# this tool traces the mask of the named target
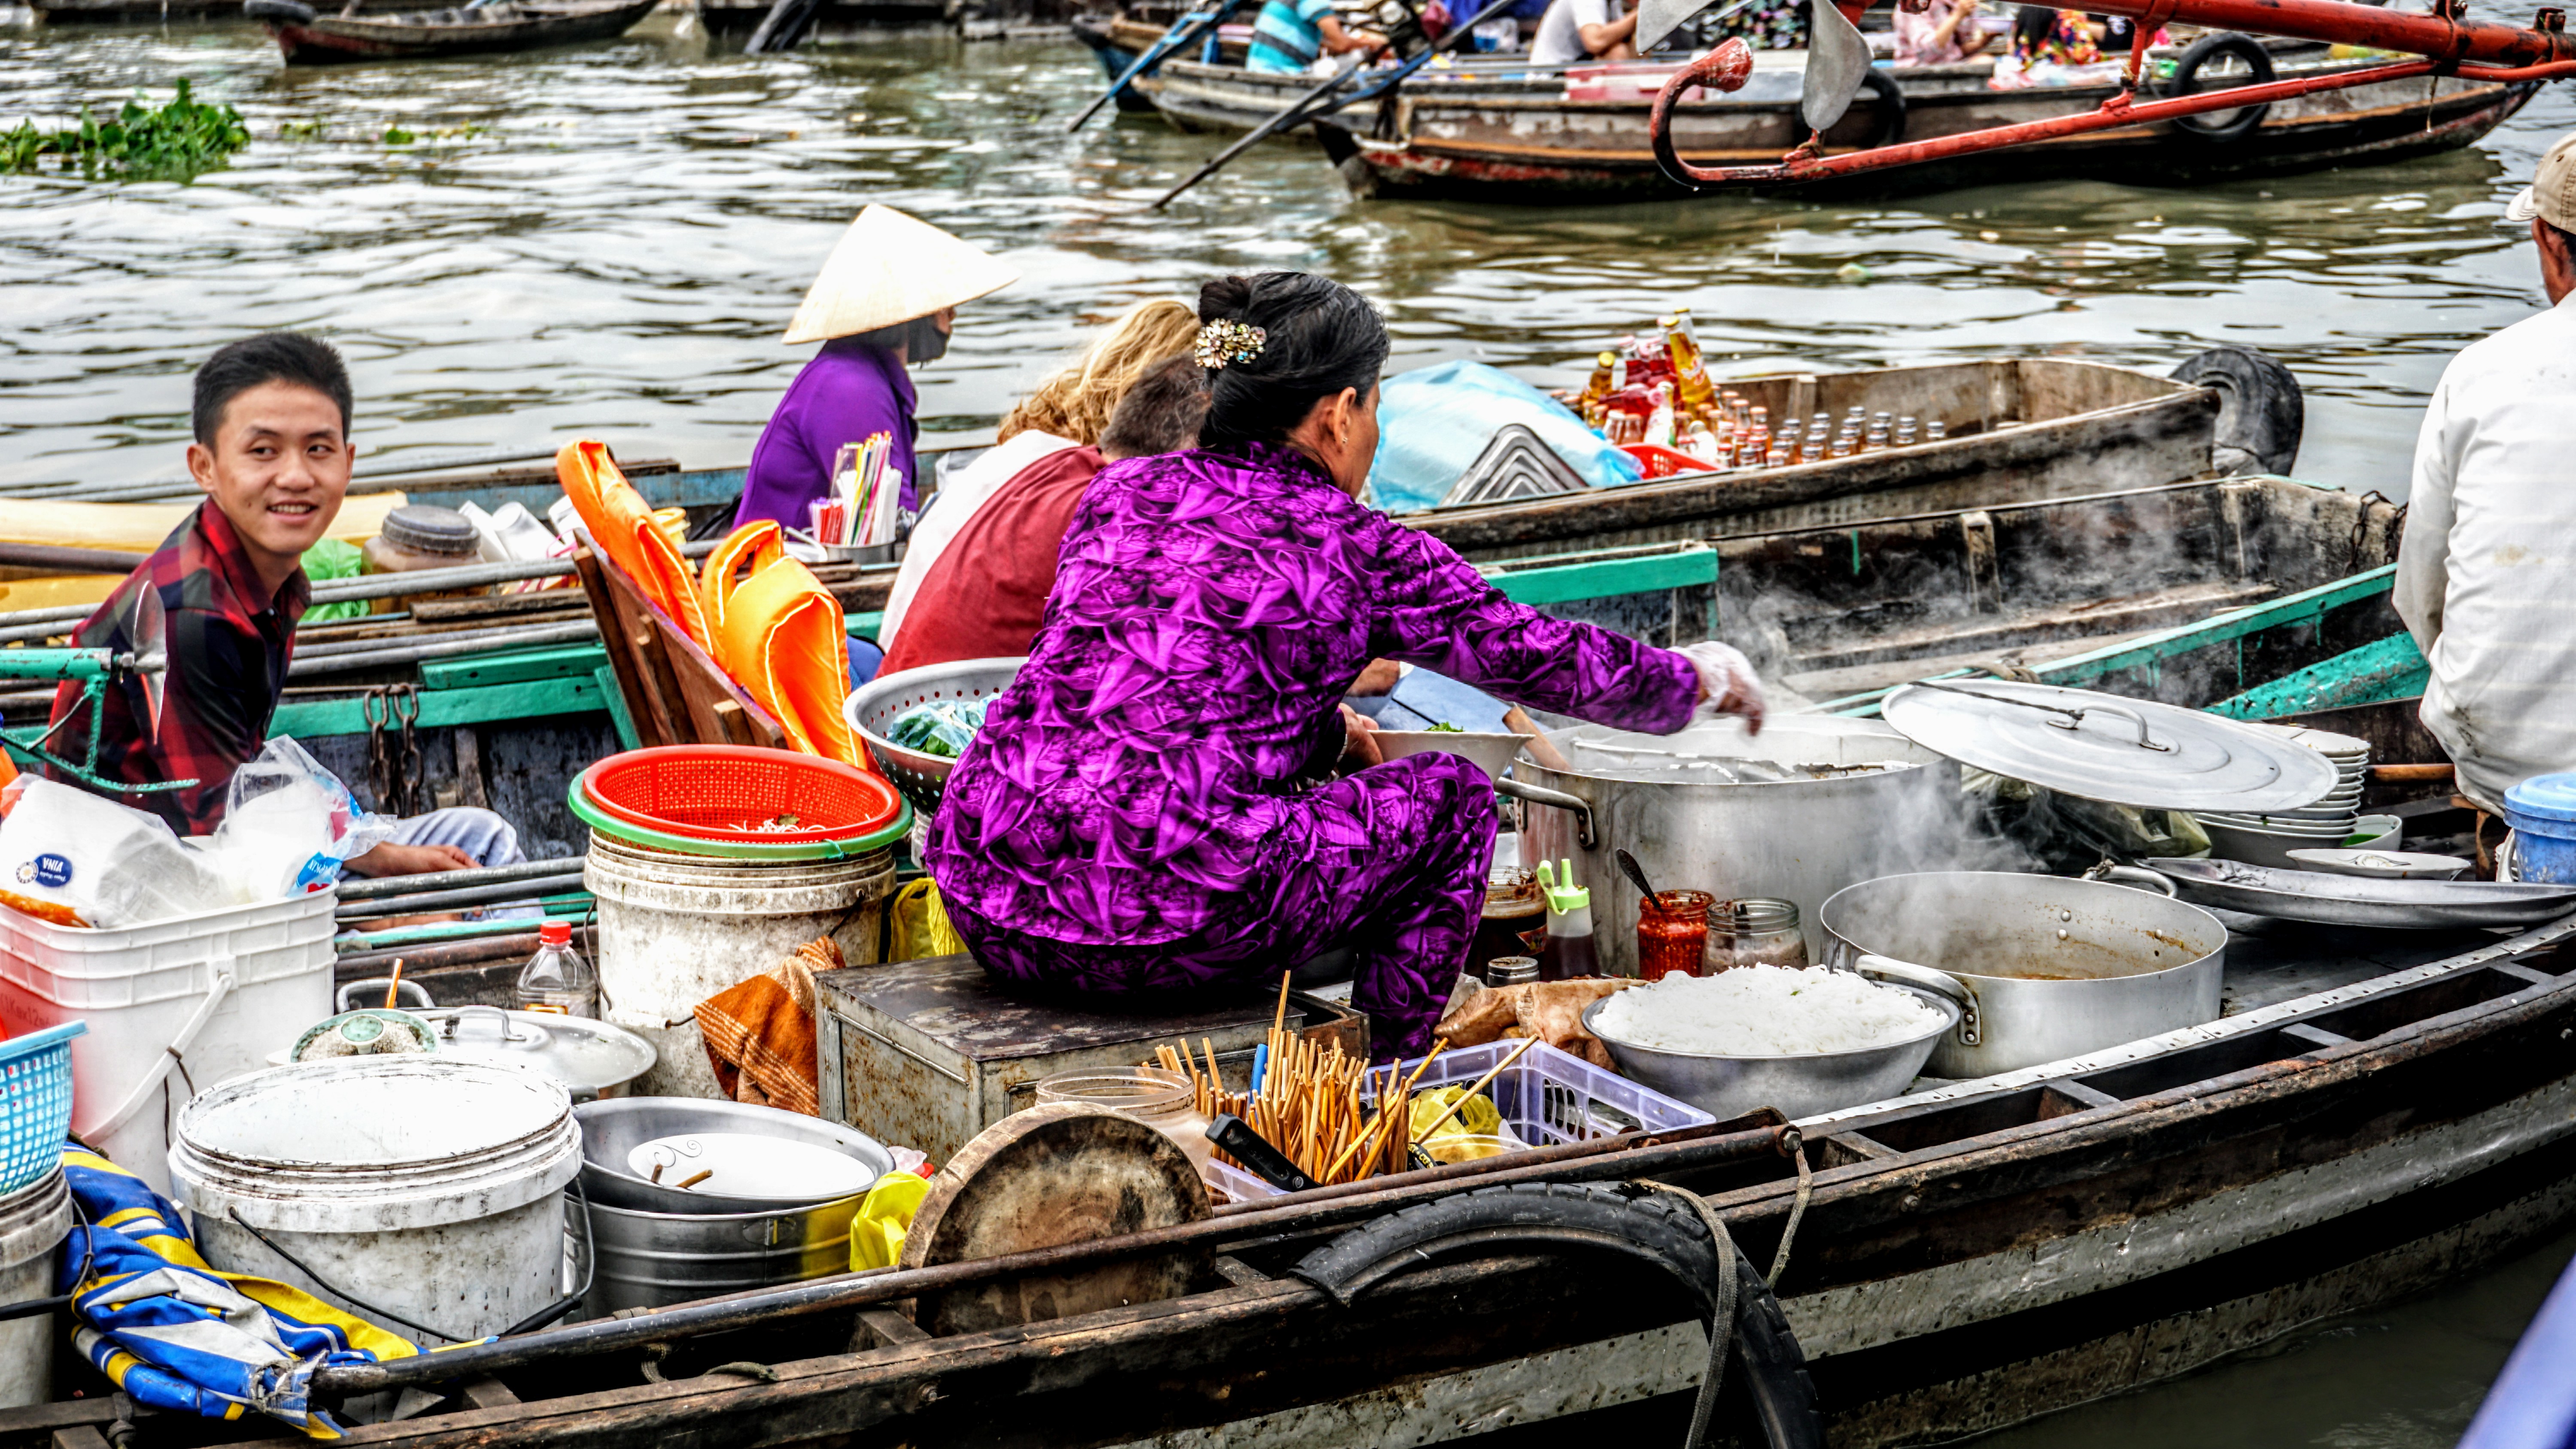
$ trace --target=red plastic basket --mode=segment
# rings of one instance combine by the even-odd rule
[[[587,796],[609,815],[641,827],[693,838],[775,844],[829,841],[867,834],[891,824],[904,807],[900,794],[883,778],[841,762],[783,750],[741,746],[693,745],[648,748],[625,752],[600,762],[587,774]],[[789,815],[796,820],[791,828],[771,824]]]

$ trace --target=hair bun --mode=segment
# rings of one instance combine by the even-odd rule
[[[1242,276],[1223,276],[1208,281],[1201,289],[1197,314],[1202,323],[1224,320],[1242,320],[1252,301],[1254,278]]]

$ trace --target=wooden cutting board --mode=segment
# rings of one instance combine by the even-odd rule
[[[906,1234],[901,1268],[978,1259],[1199,1221],[1211,1215],[1209,1196],[1190,1159],[1170,1137],[1141,1121],[1087,1104],[1055,1104],[1013,1114],[978,1134],[940,1171]],[[1185,1295],[1209,1272],[1209,1251],[1203,1248],[1121,1261],[1067,1275],[1038,1276],[923,1296],[916,1305],[915,1321],[934,1336],[984,1331]]]

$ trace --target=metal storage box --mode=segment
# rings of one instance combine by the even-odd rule
[[[823,973],[817,976],[817,1059],[821,1113],[883,1141],[917,1148],[941,1164],[988,1125],[1034,1104],[1035,1083],[1060,1071],[1131,1066],[1152,1060],[1157,1046],[1213,1042],[1223,1074],[1238,1085],[1248,1077],[1252,1049],[1265,1038],[1277,1007],[1276,989],[1213,993],[1182,1010],[1155,1013],[1093,1009],[1098,1001],[1005,994],[968,955],[957,955]],[[1336,1038],[1354,1055],[1366,1052],[1366,1019],[1342,1006],[1292,991],[1287,1022],[1306,1036]]]

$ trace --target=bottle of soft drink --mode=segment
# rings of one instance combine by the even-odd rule
[[[1651,390],[1653,406],[1648,418],[1645,440],[1650,445],[1669,449],[1675,445],[1677,432],[1672,383],[1658,381]]]
[[[1613,353],[1605,351],[1598,354],[1595,368],[1586,386],[1578,397],[1577,411],[1587,422],[1596,426],[1600,402],[1620,386],[1618,359]]]
[[[1666,323],[1668,353],[1676,382],[1678,398],[1685,407],[1695,410],[1715,401],[1717,389],[1705,370],[1701,353],[1687,308],[1681,308]]]
[[[521,971],[514,988],[515,1006],[521,1010],[553,1013],[598,1020],[598,979],[591,966],[572,948],[569,921],[549,920],[540,925],[540,948]]]

